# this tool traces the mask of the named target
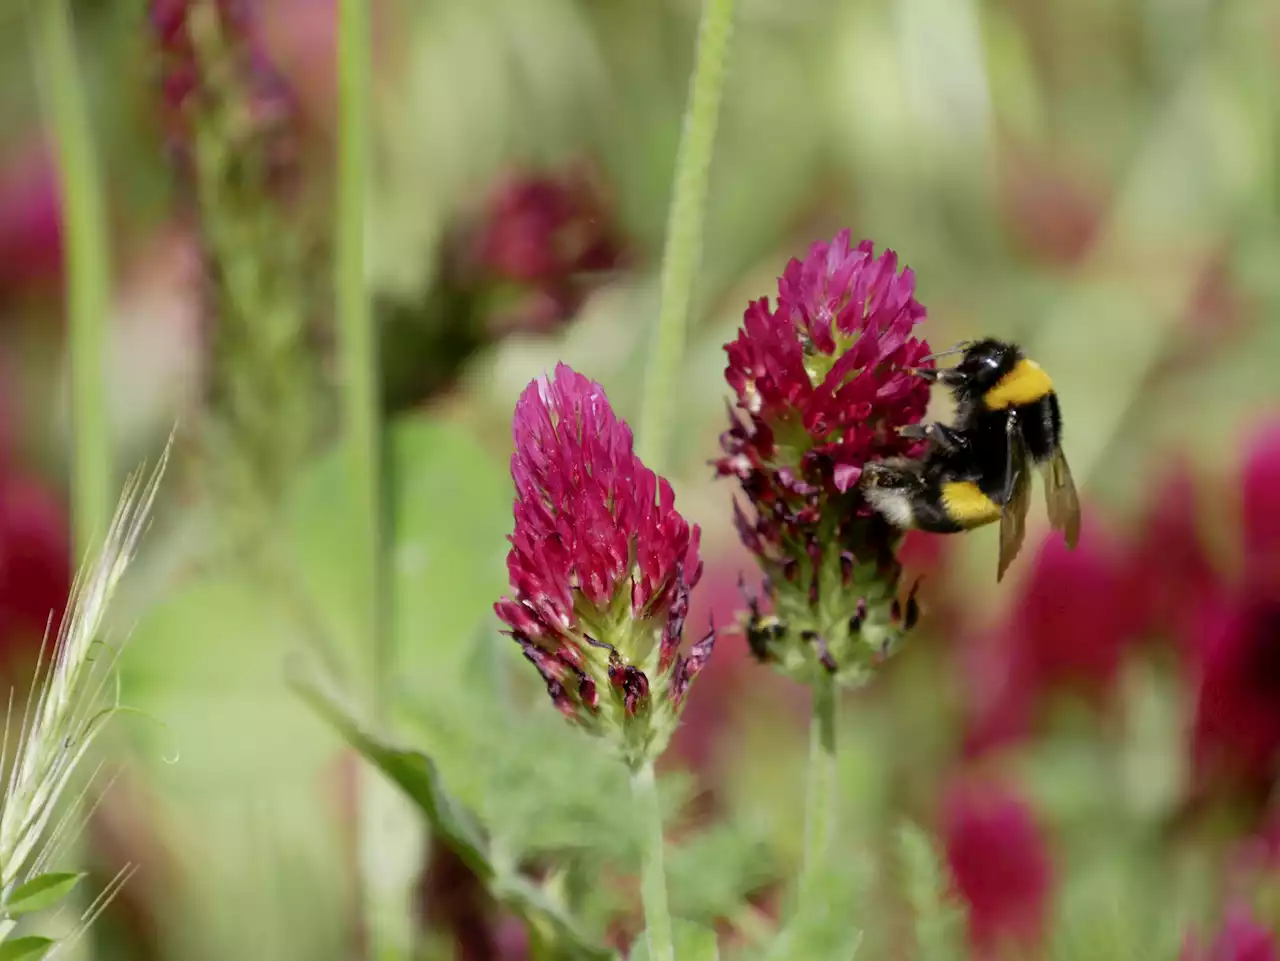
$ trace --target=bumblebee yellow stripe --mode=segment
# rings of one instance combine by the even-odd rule
[[[996,410],[1037,402],[1053,390],[1052,380],[1039,364],[1029,359],[1023,359],[984,396],[987,407]]]
[[[941,487],[941,498],[944,509],[948,517],[958,525],[965,528],[977,527],[1000,519],[1002,512],[1000,507],[978,488],[976,484],[966,481],[944,483]]]

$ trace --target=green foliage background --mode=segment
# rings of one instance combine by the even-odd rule
[[[1067,451],[1092,505],[1118,531],[1133,525],[1170,452],[1183,452],[1216,489],[1230,490],[1243,434],[1275,400],[1280,354],[1280,7],[1264,1],[742,0],[711,183],[705,252],[681,388],[673,477],[685,515],[703,526],[709,566],[732,574],[743,561],[730,524],[728,487],[707,478],[723,416],[722,350],[749,299],[769,293],[786,259],[844,226],[893,248],[916,271],[935,346],[983,332],[1019,338],[1055,376],[1068,417]],[[527,381],[562,359],[603,383],[623,416],[635,416],[657,295],[657,271],[698,5],[688,0],[390,0],[375,5],[375,170],[367,235],[375,294],[411,301],[432,289],[436,246],[505,166],[557,164],[584,153],[598,160],[640,264],[599,290],[572,324],[554,337],[509,339],[472,360],[458,389],[392,426],[395,718],[404,740],[432,755],[448,788],[478,813],[510,862],[553,855],[572,863],[635,867],[638,839],[624,779],[544,705],[512,646],[497,639],[488,608],[505,587],[510,407]],[[360,664],[336,455],[326,452],[300,477],[287,507],[287,550],[301,575],[288,585],[231,570],[209,577],[195,563],[215,521],[175,493],[118,617],[137,626],[124,663],[124,699],[165,724],[123,723],[111,748],[123,785],[103,803],[106,835],[141,819],[151,839],[134,889],[156,928],[144,937],[111,920],[95,948],[102,958],[345,958],[355,924],[352,839],[340,800],[351,773],[336,738],[287,684],[285,663],[315,642],[290,611],[313,611],[342,663]],[[1181,692],[1160,672],[1137,668],[1127,680],[1123,744],[1072,731],[1018,757],[1021,780],[1052,829],[1061,870],[1054,958],[1174,958],[1185,920],[1208,917],[1213,899],[1196,864],[1150,855],[1150,835],[1181,787]],[[142,3],[80,2],[75,9],[95,132],[103,155],[116,274],[109,380],[119,463],[159,445],[188,389],[195,339],[169,248],[152,242],[174,207],[152,117]],[[948,708],[957,684],[941,654],[955,625],[930,622],[924,635],[846,715],[841,771],[849,870],[832,881],[832,915],[811,921],[838,941],[866,928],[862,957],[892,957],[898,922],[859,863],[898,864],[924,958],[958,957],[930,836],[904,824],[932,821],[934,793],[955,745]],[[716,746],[723,822],[691,829],[668,860],[675,913],[704,924],[740,913],[742,898],[790,871],[801,845],[804,733],[784,688],[762,675],[736,692]],[[58,327],[38,304],[6,330],[42,459],[55,474],[67,463]],[[334,132],[331,78],[290,35],[328,15],[295,0],[276,0],[270,33],[301,88],[321,158]],[[39,119],[20,17],[0,13],[0,143],[22,143]],[[1016,588],[993,587],[994,531],[966,536],[946,578],[974,622],[995,615]],[[622,895],[601,887],[580,902],[586,928],[598,935]],[[1210,503],[1203,525],[1228,546],[1240,521],[1225,494]],[[673,772],[668,785],[674,816],[695,786]],[[728,638],[717,658],[742,660]]]

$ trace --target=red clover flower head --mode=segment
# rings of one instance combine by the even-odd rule
[[[644,466],[634,452],[631,429],[615,415],[601,386],[561,364],[552,377],[533,380],[517,402],[513,421],[514,451],[510,467],[516,490],[513,530],[507,562],[513,594],[495,606],[528,660],[539,670],[558,709],[594,732],[616,736],[625,760],[634,765],[656,755],[667,744],[689,685],[710,658],[715,635],[710,631],[685,655],[678,653],[691,591],[702,575],[698,529],[676,512],[671,485]]]
[[[814,663],[837,672],[842,681],[860,683],[899,641],[905,623],[914,620],[914,603],[897,600],[901,566],[894,554],[901,537],[871,511],[856,487],[866,463],[888,457],[919,455],[923,443],[900,436],[899,429],[919,422],[929,402],[929,384],[912,371],[928,364],[929,344],[913,335],[926,310],[914,299],[914,273],[899,269],[896,253],[887,250],[877,256],[869,240],[851,248],[848,229],[828,243],[815,243],[803,261],[792,259],[780,277],[776,308],[765,297],[748,305],[737,339],[727,345],[726,380],[737,396],[730,427],[721,437],[723,455],[716,463],[718,475],[738,477],[754,516],[735,505],[735,515],[742,542],[757,555],[768,579],[767,594],[784,627],[752,645],[758,656],[801,678],[811,676]]]

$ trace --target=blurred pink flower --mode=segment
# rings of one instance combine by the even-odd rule
[[[1205,351],[1220,350],[1246,331],[1258,310],[1233,273],[1232,251],[1229,245],[1224,244],[1206,256],[1200,268],[1200,276],[1186,308],[1185,332],[1185,347],[1171,358],[1171,364],[1190,368],[1202,363]]]
[[[0,648],[6,656],[38,649],[48,624],[57,631],[70,589],[71,565],[68,523],[63,505],[43,484],[6,466],[0,466]]]
[[[945,535],[935,534],[913,529],[906,532],[901,545],[898,550],[898,557],[908,574],[926,577],[934,574],[944,567],[949,560],[955,541]]]
[[[1242,506],[1244,537],[1244,559],[1248,578],[1261,585],[1274,597],[1280,597],[1280,412],[1259,428],[1249,445],[1242,481]]]
[[[57,170],[52,155],[43,144],[34,144],[6,159],[0,167],[0,298],[15,290],[25,290],[60,281],[63,259],[60,196]]]
[[[711,623],[717,625],[717,652],[698,679],[698,697],[689,699],[664,760],[690,769],[698,778],[706,808],[714,807],[721,777],[735,760],[731,753],[741,730],[733,722],[740,717],[748,684],[752,697],[768,701],[780,724],[793,717],[799,725],[806,715],[808,703],[805,690],[770,672],[762,675],[756,668],[737,618],[743,606],[743,589],[757,591],[760,579],[743,583],[741,570],[749,564],[749,555],[736,543],[732,550],[709,563],[703,581],[691,597],[689,622],[696,625]]]
[[[1014,792],[996,783],[965,780],[953,783],[943,798],[942,826],[947,861],[956,891],[967,906],[970,944],[979,955],[985,955],[1006,941],[1033,948],[1042,938],[1046,923],[1053,874],[1046,844],[1028,804]]]
[[[1002,173],[999,200],[1008,228],[1018,244],[1031,258],[1053,264],[1071,264],[1083,257],[1093,242],[1105,209],[1101,193],[1080,177],[1077,169],[1046,152],[1034,150],[1009,138],[999,156]]]
[[[1225,923],[1206,951],[1193,937],[1187,936],[1179,961],[1280,961],[1280,956],[1274,936],[1252,919],[1245,908],[1236,905],[1228,914]]]
[[[717,656],[711,659],[699,679],[699,695],[687,705],[663,760],[684,763],[699,776],[709,790],[713,787],[718,748],[732,718],[740,686],[750,677],[753,684],[759,677],[751,668],[746,646],[733,622],[742,600],[738,582],[738,564],[721,561],[709,567],[698,591],[691,595],[689,616],[694,624],[714,623],[721,626],[717,632],[719,643]]]
[[[149,14],[158,58],[162,111],[168,148],[184,174],[193,162],[192,147],[198,127],[224,142],[227,155],[236,155],[241,176],[247,169],[261,174],[269,184],[282,188],[292,184],[299,162],[300,109],[294,91],[266,51],[252,5],[236,0],[210,0],[205,8],[218,25],[216,50],[196,49],[191,35],[191,18],[202,5],[200,0],[150,0]],[[258,166],[246,165],[245,158],[251,158]]]
[[[1243,473],[1244,547],[1245,572],[1241,582],[1233,591],[1224,589],[1188,622],[1189,646],[1198,666],[1191,743],[1194,791],[1239,791],[1258,802],[1266,798],[1280,778],[1280,421],[1263,427],[1250,445]]]
[[[1200,659],[1191,747],[1195,783],[1198,789],[1213,787],[1242,788],[1247,794],[1265,797],[1280,775],[1280,598],[1256,589],[1212,605],[1203,613],[1195,630],[1195,641]]]
[[[331,119],[335,113],[337,87],[336,62],[337,49],[336,38],[337,3],[333,0],[272,0],[260,4],[257,14],[263,42],[273,61],[287,78],[308,112],[322,122]],[[386,64],[385,23],[385,3],[375,0],[370,4],[374,69],[379,72]]]
[[[1002,626],[968,644],[963,654],[970,678],[971,718],[965,750],[972,756],[1028,735],[1036,711],[1052,696],[1066,691],[1103,704],[1112,692],[1127,641],[1132,633],[1121,548],[1099,524],[1088,524],[1076,550],[1069,550],[1060,537],[1049,534],[1041,544],[1022,592]]]
[[[517,287],[513,302],[502,309],[492,323],[500,330],[519,329],[546,331],[575,315],[586,296],[588,275],[611,271],[625,261],[623,242],[603,191],[587,165],[579,162],[560,172],[540,174],[514,170],[501,177],[491,191],[473,241],[471,259],[480,273],[479,282]]]
[[[558,281],[577,272],[607,269],[614,265],[618,251],[609,234],[594,190],[583,170],[575,167],[562,176],[538,176],[512,172],[498,183],[490,196],[483,229],[477,240],[478,255],[486,267],[505,279],[528,283]]]
[[[427,864],[419,880],[417,895],[418,907],[423,920],[452,944],[458,961],[523,961],[528,955],[528,938],[523,923],[503,913],[482,880],[476,876],[463,860],[437,838],[433,837]]]
[[[1185,463],[1176,460],[1161,470],[1162,479],[1126,560],[1129,582],[1127,591],[1131,607],[1132,629],[1135,635],[1178,635],[1190,614],[1218,588],[1219,579],[1197,528],[1198,505],[1194,478]]]
[[[1280,884],[1280,810],[1272,810],[1268,819],[1251,835],[1233,846],[1229,853],[1226,865],[1226,890],[1236,896],[1247,897],[1257,890],[1261,884]]]

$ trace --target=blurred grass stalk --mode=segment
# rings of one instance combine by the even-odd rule
[[[357,629],[368,651],[367,678],[370,715],[376,728],[385,727],[390,713],[390,689],[394,667],[387,607],[389,603],[384,502],[384,454],[380,406],[381,389],[377,340],[366,275],[365,239],[370,131],[371,41],[370,0],[340,0],[338,30],[339,154],[338,161],[336,294],[342,367],[343,440],[350,495],[353,576],[356,586]],[[405,802],[370,764],[359,765],[357,832],[362,913],[369,958],[410,958],[414,934],[412,907],[413,872],[404,870],[401,854],[418,823]]]
[[[836,731],[838,693],[833,675],[820,668],[811,683],[811,715],[803,863],[798,889],[802,905],[808,896],[818,896],[834,837],[836,821],[837,748]]]
[[[64,273],[68,319],[68,361],[70,370],[71,452],[71,491],[74,546],[73,557],[89,558],[110,514],[112,473],[110,424],[104,372],[110,290],[109,267],[102,196],[90,121],[68,0],[40,0],[29,5],[32,44],[46,117],[56,148],[65,257]],[[74,926],[59,952],[65,956],[87,958],[93,955],[90,939],[74,937]],[[89,812],[83,797],[72,799],[68,822],[80,822]],[[82,859],[69,838],[65,855],[69,864]],[[83,890],[70,898],[87,907]]]
[[[704,0],[690,90],[677,152],[661,272],[659,312],[647,368],[638,423],[638,444],[640,459],[661,475],[669,452],[670,427],[678,393],[676,383],[681,371],[694,283],[701,259],[709,175],[727,67],[735,0]]]
[[[111,440],[104,370],[107,341],[106,321],[110,295],[109,266],[102,199],[92,133],[75,44],[73,24],[67,0],[42,0],[31,5],[35,46],[49,126],[55,139],[60,191],[60,204],[66,245],[65,282],[68,313],[72,455],[72,510],[77,556],[88,556],[110,512],[112,475]]]
[[[638,448],[641,459],[659,475],[663,474],[670,446],[670,430],[677,395],[676,383],[681,371],[694,284],[701,257],[710,168],[725,83],[735,0],[705,0],[700,18],[693,72],[675,165],[662,266],[659,310],[641,401]],[[674,949],[663,853],[664,833],[652,760],[632,774],[632,790],[639,810],[651,824],[643,860],[641,886],[649,961],[674,961]]]

